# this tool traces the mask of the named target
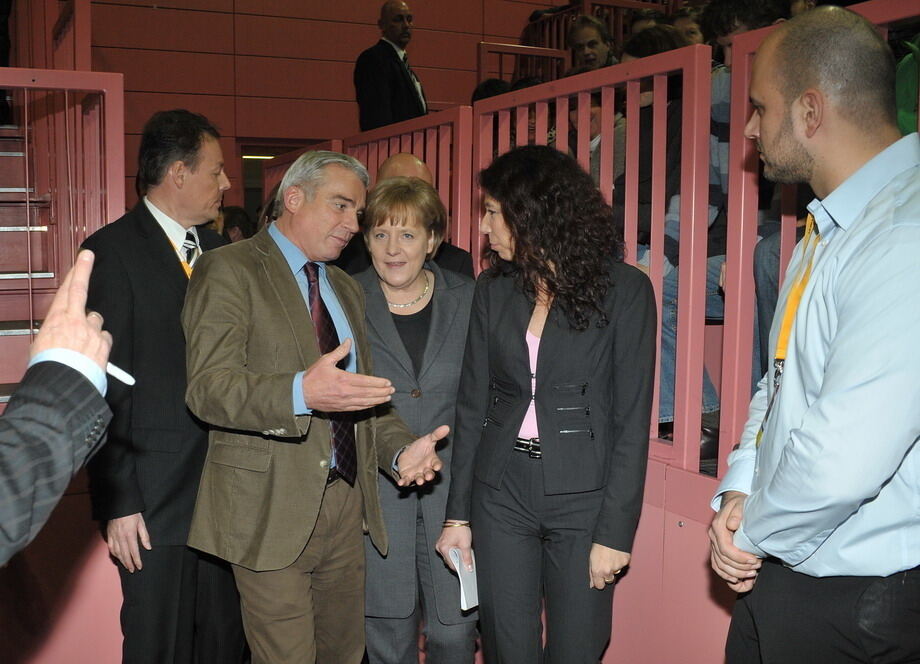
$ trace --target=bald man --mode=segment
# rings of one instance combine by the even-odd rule
[[[409,65],[406,49],[411,39],[413,26],[413,16],[407,3],[400,0],[389,0],[382,5],[378,22],[382,37],[374,46],[362,52],[356,61],[353,78],[359,111],[360,129],[365,131],[427,114],[427,104],[421,82]]]
[[[397,153],[387,158],[378,168],[376,183],[395,177],[416,177],[433,186],[434,182],[431,172],[423,161],[409,153]],[[362,233],[354,235],[340,256],[333,264],[352,275],[358,274],[371,265],[370,258]],[[440,268],[449,270],[474,278],[472,257],[470,253],[443,241],[440,246],[433,260]]]
[[[733,452],[713,505],[718,510],[710,530],[712,567],[740,596],[734,610],[726,650],[728,664],[920,662],[920,379],[917,333],[920,323],[920,144],[917,133],[901,137],[896,123],[893,55],[876,29],[857,14],[832,6],[803,13],[770,33],[757,53],[749,92],[754,111],[744,133],[758,145],[766,177],[780,183],[808,182],[817,197],[809,204],[809,223],[789,265],[769,339],[775,367],[759,385],[738,450]]]

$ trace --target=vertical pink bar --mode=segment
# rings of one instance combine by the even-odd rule
[[[569,124],[568,113],[569,103],[568,96],[560,96],[556,98],[556,126],[555,145],[558,150],[565,153],[568,152],[568,138]]]
[[[675,409],[674,433],[676,462],[682,468],[698,473],[699,461],[699,436],[702,389],[704,330],[708,204],[709,121],[710,111],[710,48],[701,46],[692,47],[690,61],[684,66],[681,181],[680,230],[680,276],[678,288],[678,320],[676,350]]]
[[[576,153],[578,162],[586,171],[590,172],[590,111],[591,91],[583,91],[578,94],[576,137]]]
[[[666,198],[666,181],[668,165],[666,161],[668,99],[667,98],[667,76],[657,75],[654,79],[652,157],[652,197],[650,226],[651,230],[649,264],[649,276],[654,287],[658,320],[661,320],[661,307],[663,268],[663,253]],[[656,360],[651,429],[651,437],[657,437],[657,430],[659,399],[660,352]],[[661,326],[656,331],[658,349],[661,345]]]
[[[395,142],[398,146],[395,153],[412,153],[413,149],[412,142],[413,133],[403,133],[391,139],[391,146]],[[394,153],[391,147],[391,154]]]
[[[425,153],[423,160],[427,164],[434,163],[438,150],[437,140],[438,140],[438,127],[430,127],[426,129],[425,148]]]
[[[782,212],[780,226],[780,250],[778,283],[782,285],[785,275],[786,267],[790,260],[795,243],[797,218],[797,187],[793,185],[782,185],[781,196],[781,206]],[[765,344],[768,340],[761,340]]]
[[[766,28],[737,36],[733,42],[729,163],[730,178],[729,183],[728,218],[733,222],[728,226],[725,285],[725,317],[723,331],[723,351],[721,389],[721,411],[719,465],[720,475],[726,468],[730,447],[739,440],[748,411],[751,387],[751,366],[754,296],[752,265],[753,246],[756,240],[758,188],[758,158],[754,144],[743,136],[743,130],[751,111],[748,94],[753,53],[771,28]]]
[[[548,121],[549,117],[548,108],[548,104],[544,101],[540,101],[535,104],[535,144],[542,145],[547,145]]]
[[[503,154],[509,150],[511,145],[510,136],[511,132],[510,119],[510,110],[502,110],[498,112],[498,153]]]
[[[473,253],[474,249],[472,240],[476,236],[471,234],[471,229],[475,216],[471,208],[472,192],[473,164],[472,146],[474,142],[472,108],[465,106],[458,108],[458,114],[454,129],[454,137],[451,168],[451,211],[453,222],[452,237],[456,245]]]
[[[484,266],[480,259],[485,245],[484,238],[479,231],[479,220],[481,213],[481,190],[478,184],[478,173],[489,165],[492,159],[495,118],[495,114],[491,112],[481,114],[478,108],[482,102],[478,102],[474,107],[474,114],[473,123],[475,135],[473,150],[473,167],[471,193],[471,212],[470,216],[471,252],[473,254],[474,270],[477,276]]]
[[[529,105],[521,105],[516,107],[515,122],[515,145],[520,146],[527,145],[529,141]]]
[[[412,133],[412,153],[420,160],[424,161],[425,155],[425,131],[421,129]]]
[[[450,163],[451,147],[453,140],[452,125],[448,123],[439,126],[438,157],[436,162],[432,165],[433,169],[436,174],[436,180],[440,197],[447,210],[450,219],[452,216],[450,190],[450,179],[448,175],[450,172]]]
[[[612,204],[613,192],[613,167],[615,155],[614,138],[615,91],[613,86],[604,86],[601,91],[601,136],[599,160],[600,167],[599,172],[599,181],[598,185],[601,192],[608,204]]]
[[[636,255],[638,215],[638,166],[639,160],[640,80],[630,80],[626,86],[626,167],[625,192],[617,194],[624,196],[624,242],[627,254],[627,261],[634,265]]]

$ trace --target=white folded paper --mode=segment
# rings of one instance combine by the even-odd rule
[[[475,555],[471,550],[472,564],[472,570],[467,570],[461,559],[461,551],[457,548],[450,548],[449,555],[454,566],[458,573],[460,588],[460,601],[461,609],[465,611],[475,608],[478,604],[478,589],[476,575]]]

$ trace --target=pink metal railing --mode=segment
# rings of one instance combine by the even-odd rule
[[[770,27],[738,35],[733,42],[729,167],[729,186],[728,217],[731,221],[728,228],[725,287],[725,317],[722,353],[720,448],[719,453],[719,476],[727,470],[727,457],[733,445],[739,440],[747,416],[750,399],[752,341],[754,296],[753,273],[753,253],[757,238],[758,177],[758,156],[755,144],[744,137],[744,127],[752,111],[748,95],[754,53],[762,41],[776,27]],[[902,0],[873,0],[849,7],[885,30],[886,24],[920,16],[920,5]],[[795,187],[784,187],[782,194],[782,213],[780,266],[787,266],[795,241]]]
[[[601,95],[601,113],[599,187],[609,202],[615,196],[624,201],[626,259],[635,263],[638,231],[638,184],[640,98],[643,86],[651,87],[653,110],[651,250],[649,273],[655,288],[660,314],[663,271],[663,245],[665,206],[665,154],[668,75],[682,77],[680,251],[680,269],[674,443],[657,440],[657,426],[650,427],[653,457],[695,472],[699,466],[699,437],[703,347],[708,187],[708,163],[710,91],[709,78],[711,55],[709,47],[693,46],[479,101],[473,106],[473,164],[477,171],[487,166],[495,156],[521,144],[547,144],[555,131],[554,146],[563,151],[571,150],[586,170],[590,162],[590,101],[593,92]],[[626,171],[625,191],[614,191],[614,117],[617,100],[626,100]],[[574,120],[574,145],[569,145],[570,109]],[[479,214],[471,216],[471,234],[475,232]],[[478,211],[480,191],[474,190],[474,206]],[[657,387],[653,412],[657,413]]]
[[[527,76],[537,77],[543,81],[553,80],[562,77],[570,66],[570,51],[563,49],[555,49],[488,42],[480,42],[478,48],[477,67],[479,83],[491,77],[512,81]],[[507,69],[504,66],[506,56],[513,58],[513,66]]]
[[[31,0],[16,3],[14,20],[16,28],[14,65],[32,68],[91,71],[91,0]]]
[[[17,334],[3,334],[0,352],[3,368],[0,383],[15,382],[25,365],[28,336],[44,314],[53,294],[82,241],[96,229],[125,213],[123,78],[121,74],[8,68],[0,70],[0,88],[12,91],[17,103],[18,129],[4,129],[3,140],[17,147],[7,155],[4,176],[7,181],[0,189],[0,242],[4,243],[0,268],[0,322]],[[22,336],[21,343],[9,340],[8,336]]]
[[[376,179],[377,168],[391,155],[399,153],[411,153],[426,163],[434,178],[434,185],[447,209],[449,222],[448,237],[453,245],[466,250],[476,246],[476,232],[472,233],[468,221],[471,217],[471,188],[472,184],[471,161],[472,129],[471,108],[467,106],[455,106],[439,112],[361,133],[344,139],[343,151],[355,157],[366,165],[373,179]]]

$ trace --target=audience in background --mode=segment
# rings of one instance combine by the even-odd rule
[[[506,93],[511,90],[511,84],[503,79],[495,78],[489,78],[479,83],[474,90],[471,96],[471,105],[480,100]]]
[[[413,27],[413,16],[406,2],[399,0],[388,0],[381,7],[378,25],[382,36],[377,44],[361,53],[355,64],[353,79],[359,111],[360,129],[365,131],[427,114],[427,103],[421,82],[409,65],[406,50],[411,40]]]
[[[631,11],[628,18],[629,28],[629,35],[634,35],[647,28],[657,25],[666,21],[666,15],[659,10],[653,9],[640,9]]]
[[[568,31],[566,42],[572,53],[572,68],[578,68],[582,67],[592,70],[618,63],[614,51],[616,47],[605,23],[592,16],[579,15],[572,23]]]
[[[256,231],[255,225],[244,208],[237,206],[225,206],[222,210],[222,236],[231,243],[252,237]]]
[[[699,22],[700,8],[696,7],[681,7],[673,14],[668,19],[671,25],[677,29],[685,38],[690,44],[704,44],[704,37]]]

